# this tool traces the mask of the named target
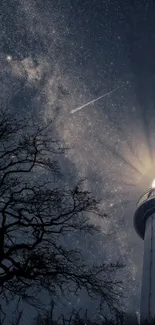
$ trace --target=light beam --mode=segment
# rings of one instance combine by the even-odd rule
[[[155,178],[152,183],[152,188],[155,188]]]

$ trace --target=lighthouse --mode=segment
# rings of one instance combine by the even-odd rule
[[[141,294],[140,313],[140,324],[143,324],[146,319],[150,319],[155,316],[155,179],[152,184],[152,188],[149,188],[146,192],[142,194],[137,204],[136,211],[134,217],[134,227],[137,233],[144,241],[143,269],[142,272]]]

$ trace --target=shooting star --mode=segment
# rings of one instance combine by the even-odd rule
[[[121,88],[117,88],[113,90],[109,92],[108,92],[101,96],[91,101],[86,103],[83,105],[76,108],[72,110],[71,109],[71,114],[75,113],[76,112],[89,105],[101,99],[102,98],[107,96],[111,94]]]

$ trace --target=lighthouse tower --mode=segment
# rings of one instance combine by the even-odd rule
[[[148,189],[140,198],[137,204],[137,208],[134,217],[134,225],[135,229],[138,234],[144,241],[144,248],[143,265],[142,278],[141,293],[140,316],[140,322],[142,325],[144,321],[151,318],[155,316],[155,179],[152,184],[152,188]]]

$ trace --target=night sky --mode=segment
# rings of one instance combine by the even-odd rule
[[[114,233],[109,239],[93,238],[91,242],[75,242],[81,246],[85,253],[95,260],[105,260],[105,250],[109,259],[121,257],[127,266],[123,274],[128,296],[127,308],[139,308],[140,286],[142,261],[143,243],[136,234],[133,228],[133,217],[135,206],[141,192],[150,186],[155,175],[154,164],[155,152],[154,148],[155,128],[155,8],[155,2],[150,0],[123,0],[88,0],[64,0],[60,1],[48,0],[7,0],[0,4],[0,63],[1,67],[0,90],[1,107],[9,107],[15,112],[24,116],[28,115],[46,121],[52,118],[54,134],[71,148],[62,160],[61,165],[69,185],[73,185],[80,177],[87,177],[89,185],[94,195],[103,200],[102,206],[104,211],[110,215],[110,220],[100,222],[103,232],[110,231]],[[88,302],[84,294],[79,299],[70,298],[69,305],[93,309],[93,304]],[[71,111],[115,89],[115,91],[95,102],[72,113]],[[75,238],[70,238],[70,245],[74,246]],[[96,224],[100,221],[96,219],[92,221]]]

